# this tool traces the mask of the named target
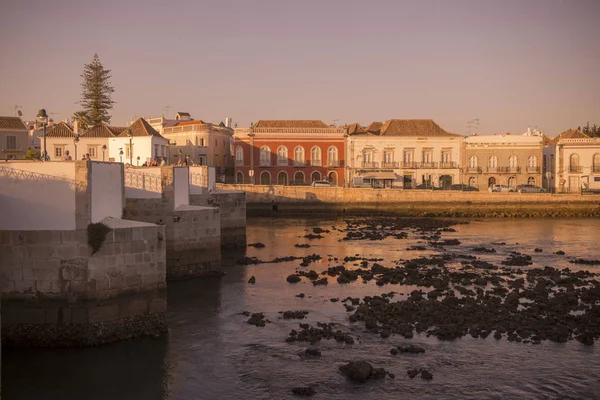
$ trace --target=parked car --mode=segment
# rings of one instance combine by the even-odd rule
[[[435,189],[433,185],[426,183],[422,183],[422,184],[415,186],[414,189],[418,189],[433,190]]]
[[[518,185],[517,188],[518,193],[545,193],[546,189],[534,185],[524,184],[522,185]]]
[[[493,185],[492,185],[487,189],[491,192],[515,192],[515,189],[510,187],[506,185],[500,184],[495,184]]]
[[[450,190],[459,191],[479,191],[479,189],[475,187],[467,185],[468,184],[453,184],[455,185],[451,185]]]
[[[334,187],[337,186],[332,183],[327,181],[314,181],[312,184],[313,187]]]

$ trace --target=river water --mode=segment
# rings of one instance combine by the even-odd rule
[[[291,387],[309,385],[317,391],[313,399],[500,399],[600,399],[600,351],[597,345],[587,346],[573,340],[566,343],[543,342],[537,346],[494,339],[491,335],[484,339],[466,336],[454,341],[443,341],[417,334],[410,340],[396,335],[386,339],[365,332],[362,323],[351,324],[341,302],[331,302],[330,298],[360,297],[394,291],[408,293],[415,288],[356,282],[342,286],[331,279],[328,286],[313,286],[306,278],[297,284],[288,284],[284,278],[298,269],[299,261],[243,266],[235,263],[244,253],[225,255],[224,277],[168,283],[169,336],[161,339],[144,339],[86,349],[2,349],[2,392],[4,400],[23,399],[279,399],[297,398],[290,391]],[[455,226],[457,232],[444,234],[443,239],[458,238],[463,243],[452,252],[466,251],[476,245],[494,247],[498,253],[477,255],[483,260],[498,263],[512,251],[519,251],[533,256],[534,267],[579,268],[567,262],[570,256],[600,260],[600,220],[486,220]],[[266,248],[248,248],[246,254],[265,260],[291,255],[304,256],[315,253],[324,257],[308,267],[319,272],[337,263],[328,261],[328,255],[340,258],[351,255],[383,258],[382,265],[392,266],[390,261],[434,254],[439,250],[407,251],[406,247],[422,242],[416,234],[405,240],[361,241],[341,242],[342,234],[334,230],[322,239],[310,241],[302,237],[314,227],[344,229],[343,220],[325,221],[313,219],[248,219],[248,243],[263,242]],[[278,311],[305,310],[309,312],[304,323],[334,322],[358,340],[352,345],[323,340],[316,345],[323,353],[321,358],[307,359],[298,355],[309,345],[297,342],[291,344],[284,342],[290,330],[298,327],[298,320],[282,320]],[[352,359],[364,359],[393,373],[396,377],[359,384],[350,382],[337,371],[339,366]],[[391,346],[411,343],[425,347],[425,354],[390,355]],[[271,322],[262,328],[246,324],[242,311],[263,312]],[[433,374],[433,380],[411,379],[405,374],[408,367],[427,367]],[[295,243],[311,243],[311,248],[294,248]],[[556,250],[565,250],[566,256],[553,255]],[[257,284],[246,283],[254,275]],[[306,298],[294,297],[302,291]],[[537,246],[545,251],[533,253]],[[599,267],[578,267],[591,270]],[[501,246],[491,243],[506,242]]]

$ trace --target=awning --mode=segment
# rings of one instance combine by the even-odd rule
[[[363,179],[381,179],[394,180],[398,179],[395,173],[393,172],[370,172],[372,173],[367,173],[362,176]]]

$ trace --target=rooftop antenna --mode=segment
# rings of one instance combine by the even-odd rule
[[[170,105],[166,105],[163,109],[164,113],[165,111],[166,117],[164,118],[168,119],[169,110],[171,107]]]
[[[15,116],[19,116],[20,117],[22,116],[22,112],[19,110],[22,109],[22,106],[16,105],[14,107],[15,112]]]
[[[476,118],[468,121],[467,122],[468,135],[470,136],[477,133],[479,130],[479,123],[480,123],[478,118]],[[472,131],[474,130],[475,132]]]
[[[333,127],[336,127],[339,120],[339,118],[334,119],[332,120],[333,124]]]

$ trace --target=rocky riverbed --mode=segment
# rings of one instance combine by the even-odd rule
[[[135,341],[75,352],[52,350],[41,356],[12,349],[3,353],[3,393],[5,398],[58,398],[289,399],[307,397],[315,399],[520,398],[594,398],[600,391],[600,378],[598,292],[600,249],[596,244],[600,226],[597,220],[511,220],[475,221],[423,219],[357,218],[342,220],[249,220],[248,243],[253,244],[244,254],[226,255],[225,277],[169,284],[169,338],[161,340]],[[64,376],[89,376],[115,384],[90,390],[92,380],[64,380]]]

